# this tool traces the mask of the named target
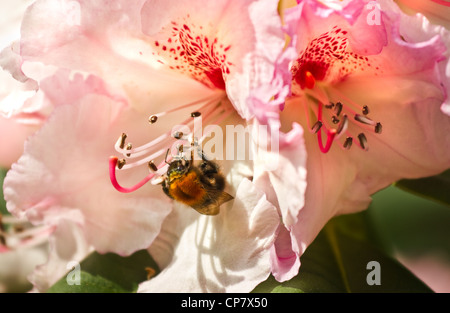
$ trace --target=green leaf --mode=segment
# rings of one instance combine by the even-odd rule
[[[302,263],[298,275],[289,281],[280,283],[272,277],[255,288],[254,292],[340,292],[431,292],[431,290],[399,263],[380,250],[373,242],[367,218],[367,212],[342,216],[333,219],[327,224],[314,241],[307,249],[301,258]],[[372,284],[376,268],[367,266],[372,260],[379,263],[379,279],[380,285],[375,284],[371,285],[367,282],[367,277]]]
[[[394,187],[389,187],[373,196],[373,204],[367,213],[369,213],[372,225],[385,248],[390,251],[395,251],[411,257],[419,257],[433,255],[438,255],[445,260],[450,261],[450,217],[450,211],[447,206],[427,199]]]
[[[395,184],[395,186],[404,190],[412,193],[438,202],[445,205],[450,206],[450,169],[440,174],[435,176],[418,179],[407,179],[401,180]]]
[[[64,279],[62,279],[46,291],[48,293],[124,293],[128,291],[114,283],[100,276],[96,275],[95,276],[83,271],[80,271],[80,280],[79,284],[70,284]]]
[[[94,252],[81,262],[79,267],[81,271],[80,285],[73,284],[71,285],[67,282],[66,275],[50,288],[47,292],[56,292],[60,293],[73,292],[79,293],[84,292],[92,293],[93,292],[136,292],[139,283],[147,280],[147,272],[146,268],[153,268],[157,274],[159,271],[157,265],[146,250],[141,250],[127,257],[122,257],[114,253],[101,254]],[[74,272],[69,270],[69,274]]]

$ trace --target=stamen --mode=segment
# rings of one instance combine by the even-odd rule
[[[335,116],[333,115],[331,119],[333,123],[334,124],[340,123],[339,122],[340,120]]]
[[[367,117],[363,115],[357,114],[355,114],[354,119],[359,122],[364,124],[369,125],[375,126],[377,124],[374,121]]]
[[[343,145],[344,148],[348,150],[349,149],[351,148],[353,142],[353,138],[351,137],[347,137]]]
[[[367,139],[365,135],[363,134],[365,133],[360,133],[358,136],[359,142],[362,149],[366,150],[368,149],[367,144]]]
[[[123,147],[121,149],[118,142],[115,147],[116,151],[125,155],[127,153],[131,153],[131,158],[135,158],[140,157],[148,153],[150,149],[152,150],[157,149],[170,137],[172,136],[171,132],[169,131],[160,136],[145,144],[141,146],[135,148],[129,151],[123,151]],[[203,122],[207,122],[207,119],[212,112],[217,112],[216,109],[217,105],[211,105],[218,102],[211,101],[204,104],[200,109],[205,111],[204,114],[207,117],[204,117]],[[190,118],[183,121],[180,125],[186,125],[189,126],[194,121]],[[153,158],[147,158],[143,164],[147,163],[151,159],[155,158],[156,156],[151,157]],[[168,112],[164,112],[156,115],[160,116],[164,115]],[[174,108],[172,111],[176,111]]]
[[[118,159],[117,165],[118,169],[122,169],[125,164],[126,164],[126,160],[124,159],[120,159],[119,161]]]
[[[149,169],[155,172],[158,171],[158,168],[155,164],[153,160],[152,160],[148,162],[148,165]]]
[[[184,135],[183,132],[176,131],[172,136],[173,137],[176,139],[181,139],[183,136]]]
[[[322,121],[321,122],[320,120],[316,122],[313,126],[311,130],[312,132],[316,134],[319,131],[323,124]]]
[[[362,111],[362,112],[364,115],[368,115],[370,111],[369,110],[368,106],[366,105],[364,105]]]
[[[337,102],[335,105],[335,110],[336,116],[339,116],[342,111],[343,107],[343,106],[341,102]]]
[[[375,133],[380,134],[382,131],[382,124],[378,122],[377,122],[375,126]]]
[[[327,105],[325,105],[323,106],[327,109],[332,109],[334,107],[334,103],[331,103]]]
[[[128,143],[126,149],[127,150],[131,150],[132,148],[132,144],[130,143]],[[132,155],[129,153],[128,152],[127,157],[130,157]]]
[[[344,114],[342,122],[340,123],[337,130],[337,134],[339,135],[347,130],[348,126],[348,118],[346,114]]]
[[[123,149],[125,145],[125,141],[127,137],[128,136],[124,133],[123,132],[120,138],[119,136],[118,143],[120,148]]]
[[[174,108],[167,111],[161,112],[157,114],[152,115],[151,117],[154,116],[157,118],[161,117],[167,114],[175,112],[186,108],[189,107],[200,104],[205,103],[208,105],[212,103],[218,103],[223,96],[222,95],[218,95],[212,99],[209,97],[203,98],[184,105],[178,106]]]
[[[197,145],[198,147],[198,139],[192,134],[191,146],[185,146],[181,144],[177,146],[177,155],[173,156],[169,155],[170,149],[166,149],[170,143],[166,141],[172,137],[176,139],[188,140],[183,127],[191,128],[193,126],[195,131],[197,121],[209,125],[214,120],[219,122],[227,118],[234,111],[233,107],[227,105],[223,105],[215,99],[202,104],[196,111],[191,112],[191,117],[176,126],[176,128],[166,132],[149,142],[134,149],[131,144],[125,144],[125,136],[120,138],[115,147],[117,151],[132,159],[140,158],[138,160],[128,163],[129,159],[120,159],[114,156],[110,157],[109,164],[109,170],[111,183],[118,191],[126,193],[132,192],[140,188],[149,181],[157,182],[162,176],[157,172],[168,165],[172,159],[179,159],[183,161],[187,160],[184,155],[184,150],[190,150],[192,156]],[[120,169],[124,170],[136,167],[142,165],[146,165],[150,171],[148,175],[135,185],[131,187],[124,187],[119,184],[116,177],[116,170]],[[153,115],[149,118],[149,122],[154,122],[169,112],[165,112]],[[157,167],[154,162],[155,158],[163,157],[166,152],[166,158]],[[202,140],[208,136],[206,130],[202,136]],[[202,121],[194,119],[202,116]],[[177,111],[176,108],[171,111]],[[187,104],[182,107],[187,107]]]
[[[153,116],[150,116],[148,120],[150,124],[153,124],[157,122],[158,118],[156,115],[151,115]]]
[[[336,131],[335,129],[327,130],[326,137],[327,135],[327,141],[325,145],[326,146],[323,146],[321,130],[321,128],[320,127],[317,133],[318,142],[320,150],[324,153],[327,153],[330,149],[332,145],[332,143],[336,135]],[[322,119],[322,110],[323,104],[319,101],[318,108],[318,118],[320,122]]]

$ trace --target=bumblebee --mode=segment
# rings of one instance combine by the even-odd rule
[[[225,185],[225,179],[216,163],[207,159],[201,151],[202,160],[195,166],[193,157],[189,160],[183,156],[179,156],[170,162],[167,172],[162,182],[162,188],[166,195],[175,200],[191,207],[202,214],[209,215],[217,215],[220,210],[220,206],[224,203],[233,199],[232,196],[224,191]]]

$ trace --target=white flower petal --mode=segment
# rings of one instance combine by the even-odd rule
[[[270,248],[274,241],[276,229],[279,223],[279,217],[274,207],[265,198],[264,194],[258,191],[250,181],[244,179],[238,188],[233,205],[227,204],[223,205],[220,214],[216,216],[200,216],[194,210],[184,207],[179,208],[177,214],[181,215],[177,221],[178,225],[173,232],[183,231],[171,237],[176,238],[178,234],[180,239],[175,249],[175,254],[170,264],[156,277],[140,285],[138,291],[143,292],[249,292],[259,283],[267,278],[270,272]],[[184,212],[179,210],[190,210]]]

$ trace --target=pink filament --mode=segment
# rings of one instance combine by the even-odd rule
[[[133,186],[128,188],[127,187],[123,187],[118,183],[115,172],[116,172],[116,168],[118,160],[119,159],[115,156],[111,156],[109,160],[109,169],[110,179],[113,186],[119,191],[123,193],[129,193],[134,191],[140,188],[154,177],[155,173],[150,173],[143,179],[140,182]]]

